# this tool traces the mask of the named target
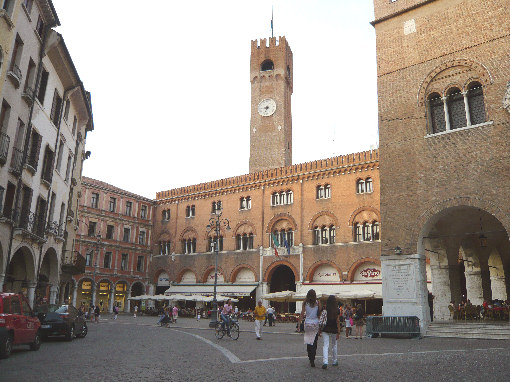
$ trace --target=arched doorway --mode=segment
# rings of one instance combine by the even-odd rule
[[[20,247],[14,254],[11,259],[5,276],[4,287],[4,291],[9,292],[22,293],[28,296],[29,300],[34,298],[35,290],[35,279],[36,281],[34,258],[31,251],[26,247]],[[34,301],[30,301],[31,305]]]
[[[101,312],[105,312],[109,310],[110,302],[113,286],[109,279],[102,279],[97,283],[96,290],[96,305],[99,305]]]
[[[131,297],[135,297],[143,295],[145,291],[145,289],[142,283],[140,282],[136,282],[132,284],[131,289]],[[135,305],[137,305],[140,309],[144,308],[145,301],[141,300],[143,301],[133,301],[131,304],[130,309],[133,310]]]
[[[78,283],[77,295],[76,306],[79,307],[83,304],[88,308],[92,302],[92,295],[93,283],[92,279],[88,278],[80,279]]]
[[[294,273],[292,269],[288,266],[284,264],[280,264],[273,269],[269,280],[269,292],[271,293],[283,291],[288,290],[292,291],[296,291],[296,278]],[[279,313],[285,312],[287,313],[296,311],[296,302],[271,302],[271,306],[275,307],[276,311]]]
[[[118,308],[119,306],[119,311],[124,311],[126,303],[127,293],[128,287],[127,282],[123,281],[119,281],[115,286],[115,299],[114,303]]]
[[[49,248],[46,252],[40,267],[36,292],[36,302],[41,303],[55,303],[59,280],[59,267],[57,254],[54,248]]]
[[[430,262],[430,273],[433,317],[437,320],[447,320],[453,318],[449,306],[451,301],[456,307],[462,302],[471,304],[476,310],[486,301],[506,301],[510,291],[510,280],[506,276],[510,270],[510,246],[508,234],[499,220],[491,214],[479,208],[468,206],[455,206],[443,210],[431,217],[423,227],[418,246],[419,252],[425,254]]]

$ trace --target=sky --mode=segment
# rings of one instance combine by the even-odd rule
[[[270,19],[273,7],[275,36],[285,36],[293,52],[294,84],[292,99],[293,149],[293,164],[301,163],[370,149],[378,146],[375,30],[369,23],[374,19],[373,0],[241,0],[223,1],[198,0],[192,1],[156,0],[147,1],[119,0],[52,0],[62,25],[56,29],[62,34],[86,90],[91,92],[95,129],[87,135],[86,148],[93,154],[84,164],[83,175],[106,182],[133,193],[154,199],[157,192],[248,173],[251,88],[249,75],[251,40],[271,37]]]

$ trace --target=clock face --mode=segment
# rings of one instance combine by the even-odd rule
[[[273,99],[269,98],[268,98],[261,101],[258,106],[258,113],[262,116],[271,116],[276,110],[276,103]]]

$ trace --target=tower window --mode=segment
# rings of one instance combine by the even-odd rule
[[[482,85],[478,82],[475,82],[469,85],[469,89],[467,94],[469,110],[470,119],[471,125],[476,125],[485,122],[485,110]]]
[[[261,71],[269,71],[274,70],[274,64],[272,60],[265,60],[261,65]]]

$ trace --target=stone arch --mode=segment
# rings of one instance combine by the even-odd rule
[[[193,238],[191,237],[198,238],[198,235],[196,230],[192,227],[186,227],[181,233],[179,239],[181,241],[184,239]]]
[[[235,237],[237,234],[250,233],[250,232],[246,231],[247,232],[239,232],[240,228],[245,225],[249,226],[251,228],[251,233],[253,233],[254,236],[256,236],[256,229],[254,224],[247,220],[245,220],[238,223],[233,230],[233,236]]]
[[[215,266],[210,266],[206,268],[202,276],[201,282],[205,284],[206,282],[207,284],[207,279],[210,273],[214,271],[215,270]],[[227,278],[225,273],[221,267],[219,267],[217,268],[218,274],[224,275],[223,276],[224,278],[224,282],[228,282]]]
[[[485,86],[493,83],[493,79],[491,74],[487,68],[482,64],[478,62],[472,60],[466,59],[454,59],[456,60],[447,61],[433,69],[423,80],[419,87],[417,95],[417,102],[419,107],[423,107],[427,90],[430,84],[435,77],[440,73],[445,70],[458,66],[463,66],[471,68],[474,71],[480,75],[479,81]]]
[[[317,213],[310,219],[308,226],[308,230],[313,230],[316,221],[322,217],[325,216],[329,217],[333,222],[334,227],[338,227],[338,220],[337,218],[332,212],[328,211],[321,211]]]
[[[299,276],[299,274],[296,268],[293,264],[288,261],[284,260],[277,260],[268,266],[264,274],[264,278],[263,279],[264,282],[268,282],[270,281],[275,269],[280,265],[284,265],[290,268],[294,275],[296,283],[299,279],[298,274]]]
[[[123,283],[126,284],[127,287],[131,286],[130,285],[128,280],[126,279],[120,279],[113,283],[114,284],[114,288],[117,284]]]
[[[177,277],[176,276],[176,281],[181,284],[182,278],[187,271],[192,272],[195,276],[195,280],[198,281],[199,279],[197,276],[196,272],[189,268],[183,268],[179,273]]]
[[[171,241],[171,235],[169,231],[168,230],[164,230],[159,234],[157,242],[158,241]]]
[[[156,286],[157,285],[159,277],[162,274],[160,273],[165,273],[169,274],[169,273],[166,269],[162,268],[160,268],[154,273],[153,282]]]
[[[356,271],[359,267],[365,263],[374,263],[380,266],[381,266],[381,261],[378,259],[367,257],[359,260],[352,264],[348,272],[348,276],[347,277],[348,281],[352,282],[354,279],[354,275]]]
[[[44,254],[39,271],[39,275],[44,274],[48,277],[50,284],[55,285],[59,285],[59,271],[60,267],[59,264],[59,260],[56,249],[53,247],[49,247]]]
[[[282,220],[286,220],[290,225],[293,231],[297,231],[298,226],[295,220],[290,214],[286,213],[282,213],[274,216],[273,217],[268,223],[266,229],[266,233],[271,233],[273,227],[278,221]]]
[[[329,265],[336,269],[339,275],[341,281],[342,277],[342,272],[340,268],[333,262],[328,260],[320,260],[311,265],[305,279],[306,281],[311,282],[313,281],[313,276],[318,268],[322,266],[323,265]]]
[[[209,237],[213,238],[216,234],[216,230],[214,229],[209,230],[211,231],[206,231],[203,236],[204,241],[205,240],[208,240]],[[223,227],[220,226],[220,236],[224,238],[228,237],[227,234],[228,231]]]
[[[362,206],[355,210],[351,215],[349,219],[349,226],[353,226],[354,225],[354,221],[359,214],[366,211],[367,212],[373,212],[376,216],[379,223],[381,222],[381,218],[379,210],[373,207],[369,206]]]
[[[255,277],[255,281],[258,282],[259,280],[258,276],[257,278],[257,273],[255,269],[255,268],[248,264],[241,264],[237,266],[236,266],[231,273],[229,278],[230,282],[234,283],[239,272],[243,269],[248,269],[253,272],[253,273]]]
[[[24,245],[19,245],[7,265],[7,271],[5,277],[4,283],[6,286],[6,291],[20,292],[22,287],[26,287],[32,283],[37,283],[36,260],[32,248]]]
[[[510,217],[494,204],[479,197],[475,197],[459,196],[446,199],[432,205],[427,209],[416,219],[415,223],[412,227],[410,238],[412,240],[409,244],[413,245],[417,242],[418,249],[418,253],[422,253],[420,239],[429,226],[435,223],[434,216],[439,217],[440,212],[452,207],[463,207],[461,206],[473,207],[487,212],[494,216],[501,223],[508,234],[510,231]]]

